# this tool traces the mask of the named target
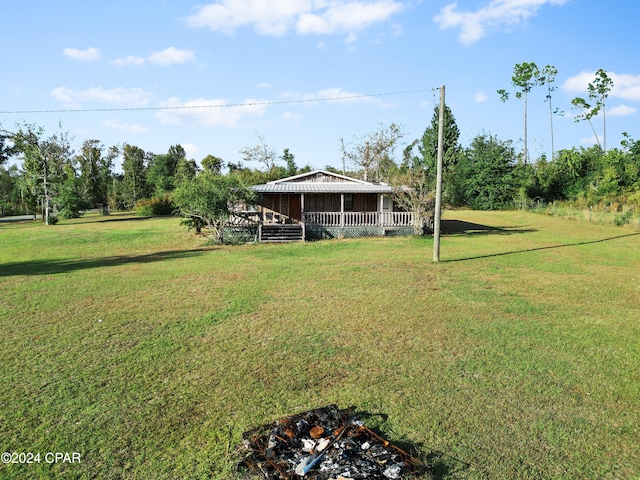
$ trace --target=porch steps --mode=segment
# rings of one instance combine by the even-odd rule
[[[303,241],[303,230],[301,225],[295,224],[283,224],[271,225],[263,224],[261,231],[260,242],[284,242]]]

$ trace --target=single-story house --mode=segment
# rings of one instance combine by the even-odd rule
[[[394,200],[393,196],[394,188],[386,184],[377,184],[322,170],[316,170],[251,187],[260,195],[257,205],[248,211],[236,212],[232,223],[258,225],[257,236],[260,241],[312,240],[327,238],[390,235],[410,235],[413,231],[414,218],[411,212],[402,211]]]

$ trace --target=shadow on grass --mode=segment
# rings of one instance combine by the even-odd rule
[[[626,234],[602,239],[572,243],[532,248],[492,254],[480,255],[456,259],[444,260],[444,262],[456,262],[470,260],[503,256],[531,252],[564,248],[585,245],[601,243],[623,238],[640,235],[640,232]]]
[[[443,234],[450,235],[476,235],[499,234],[501,235],[519,233],[530,233],[538,230],[532,229],[527,229],[516,227],[507,227],[491,226],[458,220],[441,220],[441,230]]]
[[[419,478],[423,478],[431,480],[441,480],[446,478],[450,478],[454,474],[458,475],[469,470],[471,466],[471,464],[440,451],[432,450],[427,452],[423,443],[417,443],[404,438],[393,438],[392,445],[401,451],[405,455],[409,457],[405,459],[408,474],[407,478],[411,477],[415,475]],[[371,419],[378,419],[378,424],[369,426],[369,430],[379,437],[379,441],[389,437],[385,431],[387,425],[388,415],[381,413],[373,413],[364,411],[357,414],[360,420]]]
[[[465,472],[470,469],[471,465],[468,463],[439,451],[431,451],[426,457],[425,461],[430,477],[435,480],[440,480],[451,477],[453,474],[457,478],[461,475],[468,477],[461,472]]]
[[[73,219],[64,223],[57,225],[62,227],[74,225],[73,226],[85,224],[95,223],[118,222],[137,222],[154,218],[163,218],[156,216],[157,217],[149,216],[131,216],[127,217],[119,218],[112,216],[104,216],[100,217],[81,217],[77,219]]]
[[[193,257],[201,255],[205,252],[211,251],[211,248],[204,249],[168,251],[152,253],[152,254],[129,256],[125,255],[85,259],[55,259],[35,260],[0,264],[0,277],[16,276],[21,275],[45,275],[66,273],[78,270],[106,267],[113,267],[131,264],[143,264],[174,259],[187,258]]]

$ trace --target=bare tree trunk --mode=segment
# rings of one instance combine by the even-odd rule
[[[44,215],[45,225],[49,225],[49,195],[47,183],[47,169],[46,164],[45,162],[44,175],[44,210]]]
[[[603,109],[602,107],[603,115],[603,126],[604,130],[603,135],[603,151],[606,155],[607,148],[606,147],[606,107],[603,101]]]
[[[524,164],[528,164],[528,154],[527,131],[527,92],[525,89],[524,96]]]
[[[548,91],[548,95],[550,111],[550,117],[551,139],[551,145],[552,153],[551,160],[553,160],[555,156],[554,138],[553,117],[553,113],[551,97],[551,88],[549,84]]]

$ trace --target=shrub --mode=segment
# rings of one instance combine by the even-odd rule
[[[621,214],[615,216],[614,221],[615,225],[620,226],[629,224],[631,221],[633,214],[631,210],[627,210],[627,211]]]
[[[136,213],[141,216],[171,215],[174,211],[175,207],[169,195],[165,195],[161,197],[154,197],[150,199],[139,200],[136,204]]]

